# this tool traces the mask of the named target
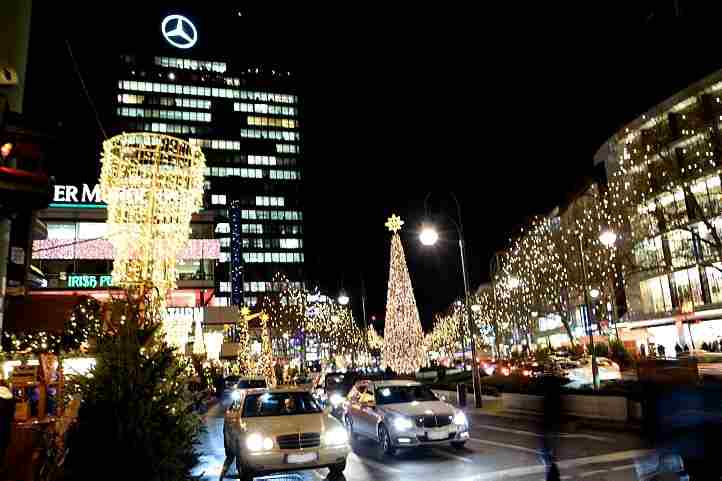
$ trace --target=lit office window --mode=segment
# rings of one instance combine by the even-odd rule
[[[294,145],[284,144],[276,144],[276,151],[279,153],[298,153],[298,146]]]
[[[280,240],[280,247],[284,249],[297,249],[301,247],[301,243],[300,239],[292,238],[283,238],[281,239]]]
[[[275,127],[287,128],[292,129],[297,127],[298,125],[297,121],[292,119],[286,119],[269,117],[253,116],[247,116],[247,123],[252,126]]]
[[[155,57],[154,60],[155,65],[172,68],[188,70],[203,71],[221,73],[225,73],[227,69],[226,63],[222,62],[215,62],[186,59],[167,57]]]
[[[230,306],[230,299],[227,297],[214,297],[212,302],[213,306],[220,307],[226,307]]]
[[[154,82],[134,81],[119,81],[119,88],[123,90],[164,93],[171,93],[187,95],[193,95],[209,97],[232,98],[239,98],[239,91],[234,89],[201,87],[196,86],[171,84]]]
[[[284,206],[285,201],[286,200],[282,197],[257,196],[256,197],[256,205],[261,206]]]
[[[228,263],[230,258],[230,254],[226,252],[220,252],[219,255],[219,263]]]
[[[214,194],[212,195],[211,204],[214,205],[226,205],[226,195],[218,195]]]
[[[230,228],[229,223],[220,223],[216,226],[215,231],[217,233],[230,233]]]
[[[227,238],[223,238],[219,239],[220,248],[221,247],[229,247],[230,245],[230,238],[226,237]]]
[[[76,224],[72,223],[62,223],[48,222],[47,227],[47,238],[50,240],[76,240]]]
[[[273,166],[277,165],[277,157],[273,156],[248,155],[247,160],[249,165],[262,165]]]
[[[220,282],[219,284],[220,292],[231,292],[231,282]]]

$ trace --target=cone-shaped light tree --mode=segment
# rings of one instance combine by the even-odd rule
[[[408,374],[416,372],[423,364],[425,354],[424,349],[424,337],[420,322],[418,311],[399,233],[403,222],[397,215],[392,215],[386,225],[392,233],[390,264],[383,349],[382,354],[384,364],[395,372],[401,374]]]

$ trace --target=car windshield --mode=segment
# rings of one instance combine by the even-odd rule
[[[414,402],[439,400],[427,386],[420,386],[412,385],[410,386],[385,386],[379,387],[376,391],[376,401],[377,405]]]
[[[310,414],[323,412],[309,392],[280,392],[278,393],[268,393],[252,394],[247,396],[244,403],[243,413],[243,417],[259,417]]]
[[[266,380],[253,380],[243,379],[238,382],[237,387],[240,389],[265,388],[267,387]]]

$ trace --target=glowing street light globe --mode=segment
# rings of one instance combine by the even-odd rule
[[[190,223],[192,214],[199,211],[202,205],[205,158],[200,148],[180,139],[165,135],[150,133],[120,134],[103,142],[102,166],[100,180],[101,196],[107,204],[107,222],[110,241],[115,249],[113,284],[126,288],[153,286],[162,291],[176,286],[176,256],[187,245],[190,234]]]
[[[432,246],[437,242],[439,237],[438,232],[434,228],[430,227],[424,227],[420,233],[419,238],[422,244],[428,246]]]
[[[600,290],[595,288],[592,288],[590,291],[590,296],[594,299],[598,299],[601,294]]]
[[[609,248],[610,248],[616,243],[617,239],[617,235],[613,230],[606,229],[599,235],[599,239],[602,244]]]
[[[337,298],[339,304],[344,306],[348,304],[350,301],[350,299],[348,295],[344,292],[343,292],[338,296],[338,300]]]

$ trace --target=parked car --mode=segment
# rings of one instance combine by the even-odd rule
[[[226,463],[235,462],[241,481],[249,481],[258,476],[264,476],[274,473],[322,468],[329,468],[333,476],[339,476],[345,469],[347,456],[350,451],[347,434],[343,425],[322,409],[309,391],[295,388],[276,389],[252,389],[241,391],[240,399],[233,402],[225,412],[223,431]]]
[[[576,366],[565,370],[566,377],[571,381],[568,387],[579,387],[593,383],[593,379],[591,357],[584,357],[577,361]],[[621,380],[621,371],[618,365],[609,359],[604,357],[597,357],[598,373],[598,378],[600,382],[604,381]]]
[[[255,377],[248,376],[244,377],[238,377],[236,382],[233,386],[231,390],[230,396],[233,401],[236,401],[240,399],[241,392],[248,389],[252,389],[267,388],[267,383],[265,377]]]
[[[420,383],[402,380],[370,381],[364,380],[356,383],[349,393],[344,418],[347,430],[352,441],[360,436],[378,442],[384,454],[392,455],[400,448],[412,448],[425,445],[449,444],[457,448],[462,448],[469,437],[469,423],[465,414],[451,405],[438,399],[428,387]]]

